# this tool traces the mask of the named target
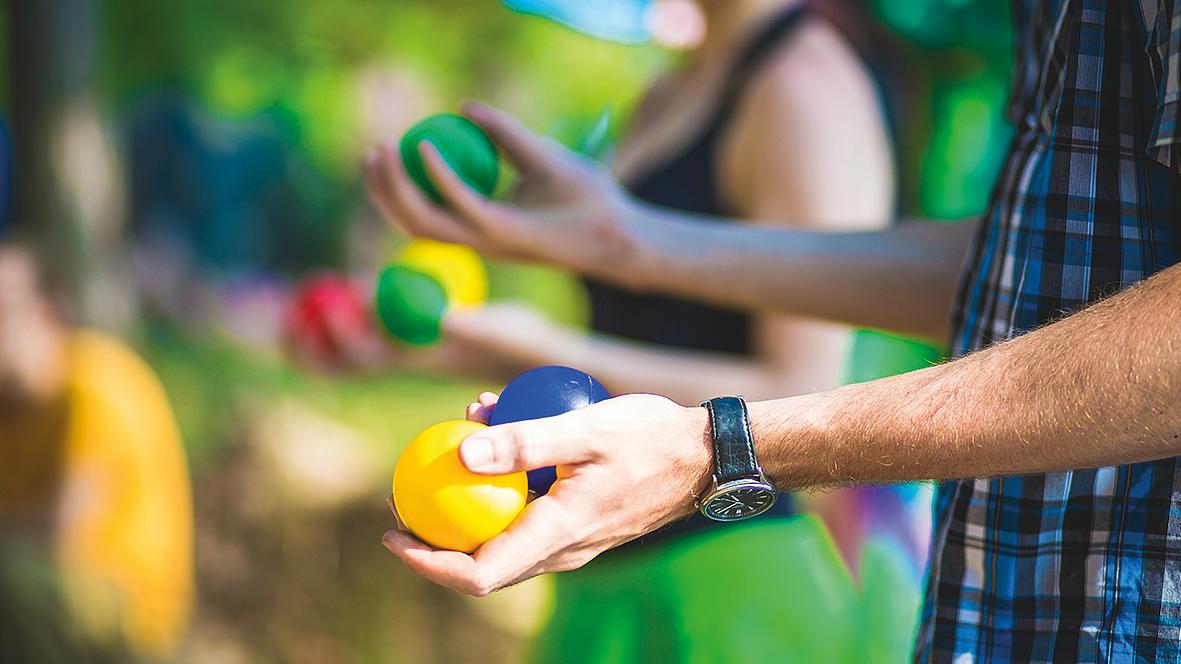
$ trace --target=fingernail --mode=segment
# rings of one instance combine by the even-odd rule
[[[381,542],[384,547],[388,549],[392,546],[396,538],[397,534],[396,530],[391,529],[384,533]]]
[[[487,467],[494,461],[493,445],[491,441],[485,438],[475,437],[466,439],[461,445],[460,450],[461,458],[464,464],[469,470],[478,471]]]

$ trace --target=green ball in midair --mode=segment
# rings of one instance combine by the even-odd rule
[[[408,175],[430,199],[440,204],[444,203],[442,196],[430,179],[420,155],[418,147],[421,142],[427,141],[435,147],[449,167],[470,187],[485,196],[490,196],[495,189],[499,173],[499,162],[495,146],[488,136],[480,127],[463,117],[452,114],[438,114],[422,120],[407,131],[400,142],[400,154]]]
[[[447,308],[447,298],[444,288],[438,281],[424,273],[402,265],[395,264],[386,268],[378,277],[375,295],[375,305],[377,316],[385,330],[395,338],[412,345],[425,345],[433,343],[440,338],[442,318]]]

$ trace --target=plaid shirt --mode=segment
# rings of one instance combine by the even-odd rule
[[[960,355],[1027,332],[1181,261],[1181,63],[1181,0],[1015,0],[1020,39],[1010,118],[1018,128],[1008,158],[966,264],[956,318],[955,351]],[[978,661],[1181,662],[1181,457],[1154,462],[1067,472],[943,483],[937,493],[932,561],[916,657],[921,661]]]

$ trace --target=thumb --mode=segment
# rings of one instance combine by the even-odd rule
[[[454,308],[447,311],[442,319],[441,324],[442,331],[447,335],[461,338],[465,340],[480,336],[481,326],[483,319],[484,307],[477,308]]]
[[[521,331],[523,326],[530,321],[526,317],[530,310],[523,310],[520,305],[500,302],[492,302],[476,308],[457,308],[447,311],[441,322],[442,331],[450,338],[455,339],[484,348],[500,348],[517,346],[522,336]]]
[[[461,460],[469,470],[482,474],[501,474],[559,465],[571,465],[584,463],[593,460],[596,456],[593,444],[587,437],[579,436],[574,427],[567,426],[563,421],[566,415],[495,426],[468,437],[461,445],[459,452]]]

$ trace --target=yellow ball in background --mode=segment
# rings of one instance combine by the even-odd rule
[[[517,472],[499,476],[479,475],[467,470],[459,458],[458,449],[464,438],[487,428],[484,424],[461,420],[449,420],[428,427],[412,440],[399,458],[393,477],[393,494],[395,506],[404,524],[420,539],[434,547],[471,553],[488,540],[503,532],[525,507],[528,489],[526,472]]]
[[[489,282],[486,268],[479,254],[467,246],[422,239],[415,239],[403,247],[394,258],[396,262],[424,273],[434,278],[444,287],[450,307],[479,307],[488,300]]]

